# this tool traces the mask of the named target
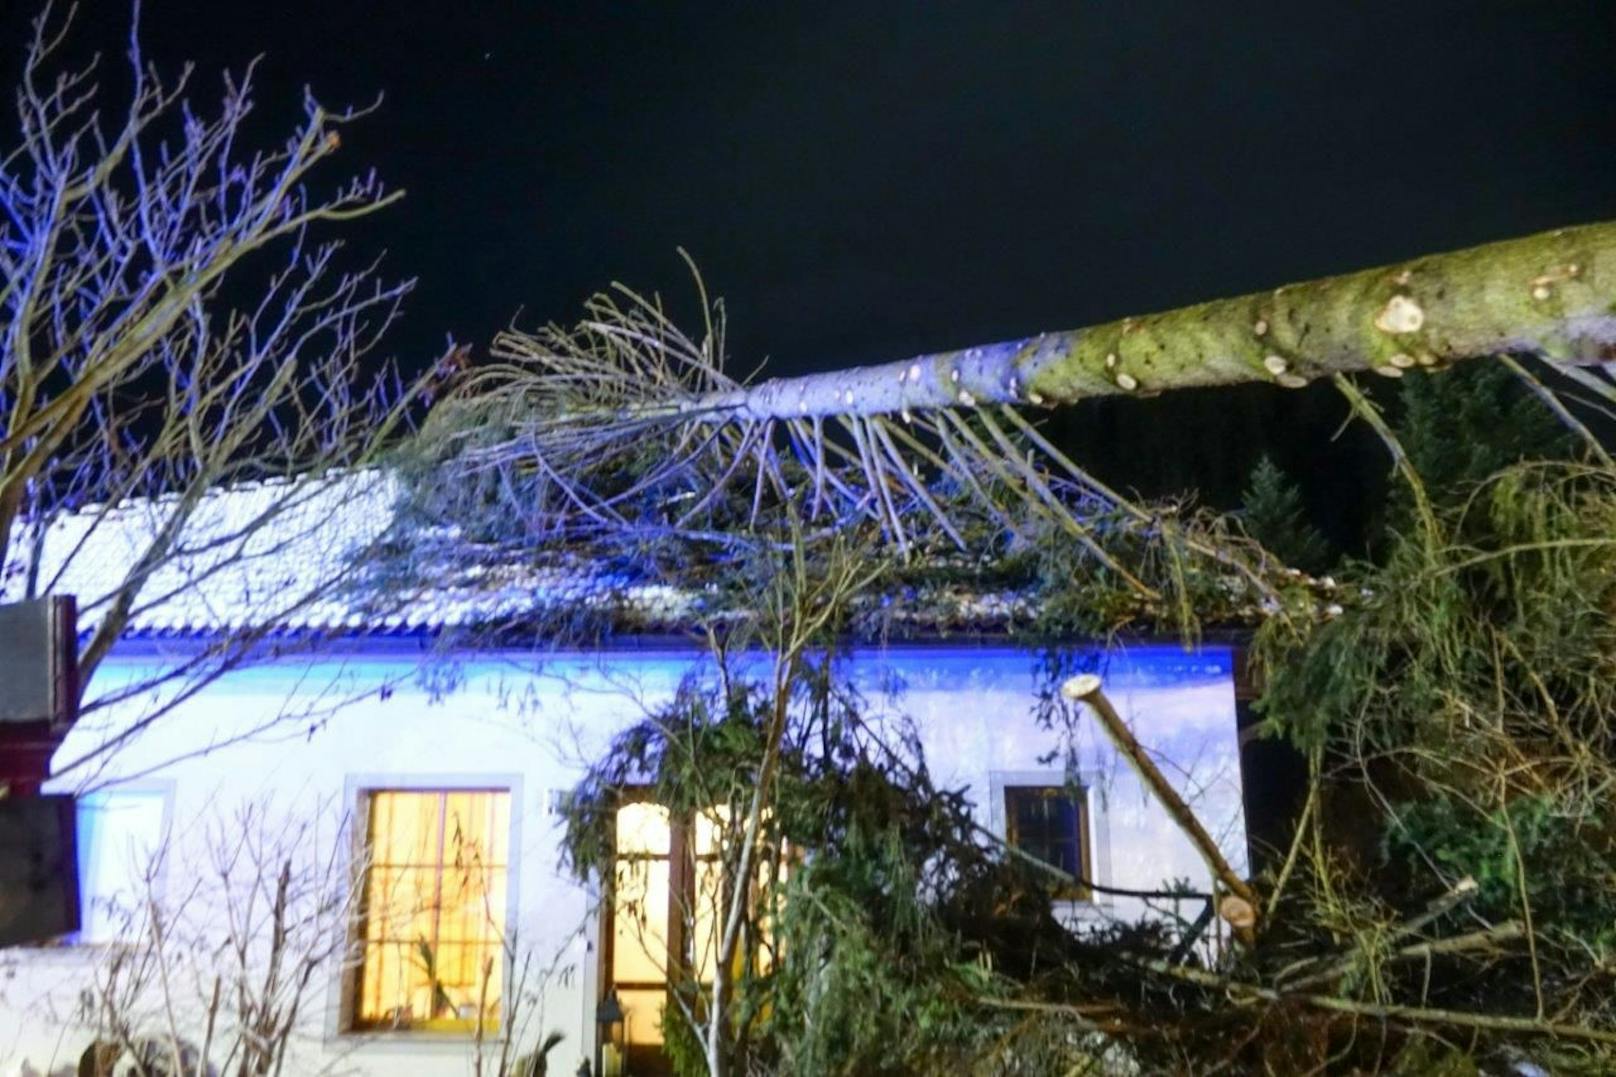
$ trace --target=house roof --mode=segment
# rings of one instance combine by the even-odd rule
[[[514,617],[547,602],[632,604],[652,623],[671,624],[689,612],[690,601],[669,588],[636,584],[588,572],[532,571],[461,573],[454,583],[394,603],[351,586],[353,563],[374,559],[398,514],[399,483],[383,470],[366,470],[325,476],[245,484],[212,490],[203,496],[171,556],[163,559],[139,593],[123,634],[126,639],[201,638],[254,629],[276,634],[427,633]],[[89,629],[103,617],[113,594],[135,571],[173,516],[175,499],[161,496],[90,506],[53,518],[39,544],[25,534],[11,544],[11,560],[0,568],[0,601],[16,601],[33,592],[76,595],[81,629]],[[28,563],[37,547],[37,565]]]
[[[374,540],[390,520],[388,482],[376,472],[365,472],[328,479],[246,484],[205,493],[171,554],[156,567],[130,611],[127,636],[156,636],[218,632],[266,622],[288,631],[357,626],[349,601],[322,585],[348,554]],[[47,526],[34,571],[37,592],[76,595],[83,627],[100,620],[113,593],[134,573],[173,516],[176,498],[164,496],[90,506],[54,518]],[[23,597],[28,589],[28,536],[12,543],[12,559],[0,574],[0,594],[9,600]]]
[[[447,566],[430,588],[413,587],[410,596],[385,594],[387,573],[377,573],[364,591],[352,585],[354,563],[383,565],[381,553],[400,512],[402,485],[391,473],[373,469],[215,489],[204,495],[172,556],[162,561],[139,594],[122,637],[129,640],[206,639],[246,631],[268,635],[422,635],[475,626],[532,626],[536,611],[562,609],[602,614],[619,630],[638,633],[688,630],[703,606],[703,595],[582,565],[565,568]],[[94,628],[113,595],[172,518],[173,500],[163,497],[87,507],[52,520],[40,545],[34,592],[76,595],[82,631]],[[1032,596],[1018,591],[979,592],[962,583],[927,587],[924,594],[871,595],[859,635],[914,639],[994,635],[1031,619],[1037,605]],[[0,567],[0,602],[27,596],[29,540],[12,542],[12,561]],[[449,534],[436,548],[456,550],[456,536]]]

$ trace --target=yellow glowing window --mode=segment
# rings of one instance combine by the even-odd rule
[[[628,1073],[664,1073],[662,1023],[671,973],[681,969],[703,985],[711,983],[725,906],[723,847],[730,817],[727,806],[718,806],[686,818],[675,817],[666,807],[647,800],[631,800],[619,806],[616,817],[614,879],[611,908],[603,922],[606,980],[624,1014],[620,1043],[607,1046],[608,1073],[615,1064]],[[770,916],[753,905],[763,939],[745,939],[737,962],[752,961],[766,970],[774,959]],[[756,872],[760,887],[769,871],[782,882],[786,868],[778,857],[766,856]]]
[[[691,902],[692,944],[695,978],[704,985],[712,982],[718,950],[720,925],[726,920],[728,894],[722,858],[724,842],[732,836],[730,810],[723,804],[695,813],[690,834],[693,869]],[[789,858],[778,856],[774,848],[765,848],[754,871],[754,884],[750,899],[750,915],[755,918],[756,935],[742,937],[736,961],[750,963],[764,973],[774,965],[776,942],[772,927],[772,910],[760,904],[764,899],[777,900],[789,870]],[[765,821],[773,817],[766,809]]]
[[[355,1027],[447,1031],[496,1030],[502,999],[509,821],[509,793],[490,790],[377,790],[368,795],[367,855],[360,934],[362,953],[356,980],[354,1023]]]
[[[656,1065],[662,1042],[661,1019],[668,981],[673,829],[668,808],[646,801],[626,803],[617,811],[615,840],[616,858],[610,933],[606,939],[609,978],[624,1013],[624,1044],[633,1066],[630,1072]]]

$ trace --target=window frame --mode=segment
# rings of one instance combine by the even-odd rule
[[[353,905],[346,928],[349,950],[328,991],[326,1040],[353,1038],[462,1047],[475,1036],[475,1030],[431,1028],[379,1028],[362,1026],[357,1019],[357,994],[363,963],[362,898],[367,881],[370,797],[377,792],[437,793],[494,792],[507,794],[509,804],[506,865],[504,931],[508,939],[516,932],[519,911],[521,860],[521,820],[523,812],[523,779],[519,773],[455,773],[440,774],[376,773],[347,776],[342,800],[347,809],[349,862],[347,872],[353,891]],[[484,1032],[485,1042],[502,1043],[508,1033],[508,1005],[514,985],[514,963],[508,959],[501,961],[501,989],[498,1027]]]
[[[124,781],[113,780],[84,794],[75,794],[74,814],[76,871],[82,851],[77,848],[82,833],[78,817],[85,809],[84,802],[102,794],[117,794],[155,795],[161,799],[161,819],[159,828],[159,860],[154,880],[155,897],[161,900],[166,893],[170,856],[175,840],[175,816],[176,780],[161,778],[143,778]],[[85,881],[81,871],[77,886],[81,920],[79,929],[64,937],[66,944],[77,947],[107,948],[125,945],[128,940],[117,937],[87,938],[88,920],[84,915],[87,903],[94,899],[84,891]]]
[[[992,832],[1008,846],[1012,845],[1011,826],[1008,799],[1011,790],[1033,788],[1059,790],[1077,798],[1081,877],[1089,883],[1106,885],[1111,879],[1107,820],[1103,797],[1096,797],[1094,776],[1086,772],[1072,775],[1056,770],[1031,770],[1027,771],[991,771],[989,777],[989,813]],[[1113,903],[1109,896],[1095,893],[1088,885],[1056,887],[1055,901],[1074,907],[1108,906]]]
[[[671,997],[674,978],[697,973],[703,956],[693,951],[686,927],[684,903],[695,903],[701,863],[721,863],[722,852],[700,853],[696,835],[699,810],[681,814],[669,810],[669,841],[667,854],[618,854],[614,831],[611,855],[613,873],[621,856],[636,860],[665,860],[669,863],[668,883],[665,895],[667,931],[667,964],[660,984],[647,981],[619,981],[614,977],[617,908],[615,896],[607,890],[602,891],[596,919],[595,999],[597,1006],[618,989],[633,991],[661,990]],[[657,803],[653,786],[636,784],[616,790],[614,810],[632,804]],[[604,1040],[597,1036],[597,1066]],[[711,982],[696,975],[697,982],[708,988]],[[655,1045],[661,1059],[662,1044]]]
[[[674,895],[685,893],[694,880],[689,865],[691,820],[669,810],[669,841],[667,854],[620,854],[617,849],[614,824],[611,852],[612,872],[616,873],[618,860],[627,855],[637,861],[667,860],[668,866],[668,884],[663,899],[665,903],[667,964],[661,982],[625,981],[621,985],[625,990],[650,991],[660,988],[666,995],[671,995],[673,978],[683,960],[686,946],[684,918]],[[604,888],[597,923],[597,975],[596,1006],[604,1001],[608,993],[615,993],[620,985],[614,974],[616,939],[617,898],[609,886]],[[613,812],[629,804],[656,804],[655,792],[649,785],[623,788],[616,794]],[[597,1055],[605,1040],[598,1036]]]
[[[1016,832],[1016,813],[1013,809],[1014,801],[1021,798],[1054,801],[1058,800],[1070,803],[1074,810],[1074,832],[1071,839],[1076,845],[1075,883],[1059,883],[1053,888],[1056,900],[1087,902],[1091,897],[1092,871],[1088,828],[1087,790],[1083,786],[1017,783],[1004,785],[1002,790],[1005,818],[1005,840],[1007,845],[1060,871],[1059,867],[1040,857],[1035,857]]]

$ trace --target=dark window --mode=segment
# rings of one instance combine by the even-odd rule
[[[1087,827],[1085,795],[1082,790],[1060,785],[1022,786],[1005,786],[1006,839],[1010,845],[1076,879],[1089,878],[1089,861],[1086,840]],[[1086,900],[1088,895],[1086,886],[1079,884],[1060,889],[1063,897]]]

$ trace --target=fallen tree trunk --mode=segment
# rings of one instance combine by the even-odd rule
[[[859,368],[770,380],[711,393],[685,404],[683,412],[734,413],[752,419],[790,419],[806,416],[867,416],[989,403],[1056,406],[1103,395],[1146,395],[1168,390],[1264,381],[1297,388],[1316,378],[1367,370],[1395,377],[1411,366],[1437,366],[1505,353],[1532,353],[1570,365],[1616,358],[1616,221],[1569,228],[1172,310],[1080,329]]]
[[[1041,434],[1025,412],[1091,398],[1264,381],[1291,387],[1366,370],[1390,375],[1475,358],[1528,353],[1544,356],[1589,392],[1616,406],[1616,384],[1578,365],[1616,358],[1616,221],[1571,228],[1082,329],[858,368],[743,384],[725,370],[723,309],[701,292],[706,320],[699,340],[679,331],[657,300],[618,286],[589,300],[581,322],[496,336],[492,363],[468,369],[423,432],[421,457],[432,461],[427,513],[458,524],[499,504],[503,526],[517,520],[521,550],[684,538],[707,546],[757,539],[782,519],[828,536],[858,521],[874,522],[901,553],[1069,536],[1106,572],[1153,610],[1185,586],[1181,557],[1202,558],[1250,589],[1231,605],[1279,610],[1280,565],[1248,542],[1197,533],[1200,525],[1128,500],[1095,478]],[[1379,422],[1348,381],[1340,381],[1368,422]],[[451,459],[465,481],[442,482],[442,462]],[[1189,606],[1176,600],[1171,615],[1187,625]],[[1135,569],[1157,553],[1152,581]]]

